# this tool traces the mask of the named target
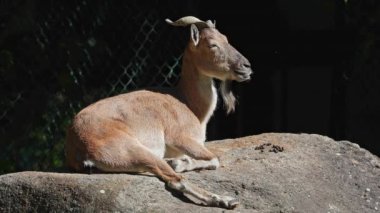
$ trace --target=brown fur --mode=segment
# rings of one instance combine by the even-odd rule
[[[227,38],[216,30],[210,21],[199,33],[197,28],[192,27],[192,38],[184,54],[181,79],[177,87],[168,92],[162,92],[142,90],[119,95],[101,100],[85,108],[77,114],[67,132],[66,153],[67,163],[69,167],[77,171],[83,171],[88,167],[93,166],[105,172],[150,172],[156,175],[174,189],[180,191],[204,204],[230,208],[236,207],[237,203],[232,197],[219,196],[193,186],[185,181],[174,171],[186,171],[199,168],[214,169],[220,165],[214,154],[204,147],[207,122],[215,109],[217,98],[212,78],[216,78],[223,81],[228,80],[248,80],[251,72],[248,61],[228,43]],[[163,158],[174,158],[167,163]],[[230,110],[233,103],[227,103]]]

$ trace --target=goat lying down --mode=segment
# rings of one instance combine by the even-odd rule
[[[227,38],[215,28],[215,24],[210,21],[205,22],[188,15],[173,22],[168,19],[165,21],[174,26],[190,26],[191,38],[184,52],[181,75],[178,85],[168,93],[163,93],[145,90],[136,91],[103,99],[83,109],[74,117],[72,125],[68,128],[65,148],[67,164],[71,169],[78,171],[85,171],[87,167],[94,167],[105,172],[151,172],[166,183],[168,187],[181,192],[195,202],[210,206],[214,206],[231,209],[238,205],[238,201],[234,198],[227,196],[220,196],[202,189],[188,182],[178,173],[198,169],[215,169],[219,167],[218,158],[204,146],[207,124],[216,107],[217,99],[217,93],[212,79],[221,80],[220,91],[228,113],[234,110],[235,100],[229,85],[232,80],[240,82],[249,80],[252,72],[249,61],[233,47],[228,42]]]

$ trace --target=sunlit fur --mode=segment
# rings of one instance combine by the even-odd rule
[[[193,24],[202,25],[199,29],[193,27],[192,37],[184,53],[180,80],[177,87],[165,91],[157,89],[136,91],[100,100],[80,111],[74,118],[72,124],[67,131],[66,152],[67,166],[76,171],[88,171],[88,167],[93,167],[106,172],[148,172],[153,173],[175,190],[181,191],[196,202],[207,205],[228,208],[234,208],[238,203],[233,197],[221,196],[206,191],[188,183],[177,172],[188,171],[194,169],[216,169],[219,165],[218,158],[203,145],[206,138],[206,126],[216,107],[217,101],[217,92],[214,85],[213,78],[225,81],[235,80],[239,81],[248,80],[251,72],[248,61],[228,43],[227,38],[214,28],[212,22],[201,22],[194,17],[181,20],[181,25],[172,25],[181,26]],[[222,90],[223,99],[227,106],[227,111],[232,111],[234,107],[234,99],[229,86],[222,84]],[[166,162],[163,158],[170,158]]]

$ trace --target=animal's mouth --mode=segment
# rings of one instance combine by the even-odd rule
[[[252,70],[250,69],[246,69],[248,70],[235,70],[236,81],[240,82],[247,81],[251,79]]]

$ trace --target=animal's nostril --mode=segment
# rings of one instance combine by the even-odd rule
[[[244,63],[243,66],[245,68],[251,68],[251,65],[248,63]]]

